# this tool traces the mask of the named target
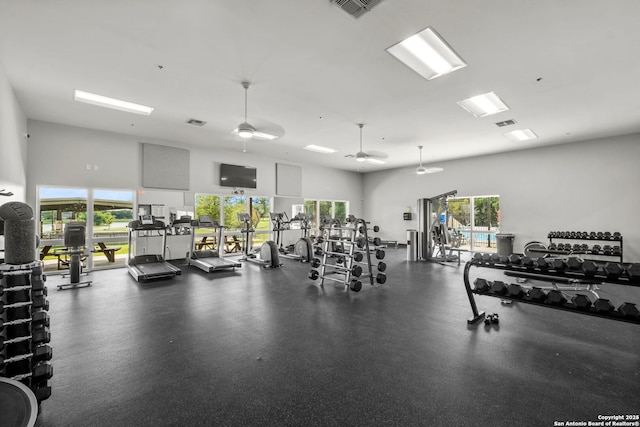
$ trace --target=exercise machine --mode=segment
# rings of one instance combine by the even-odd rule
[[[457,189],[449,192],[428,198],[418,199],[418,238],[418,259],[426,261],[439,262],[446,262],[457,261],[459,256],[451,254],[451,248],[455,246],[456,242],[446,225],[447,211],[447,198],[457,194]]]
[[[205,228],[213,230],[216,234],[217,249],[196,249],[197,242],[195,240],[195,230],[192,231],[192,236],[191,249],[187,261],[188,264],[196,267],[206,272],[210,272],[233,269],[242,265],[240,262],[224,258],[220,256],[221,241],[223,242],[223,231],[224,226],[213,220],[207,215],[200,215],[198,220],[191,222],[192,227],[197,228]]]
[[[53,251],[58,257],[63,256],[68,259],[67,263],[70,272],[61,277],[70,277],[70,283],[57,285],[58,290],[80,287],[91,286],[92,280],[80,281],[81,275],[86,274],[82,272],[83,266],[83,262],[86,258],[85,252],[86,248],[86,227],[85,223],[79,222],[68,222],[64,228],[64,241],[65,249]]]
[[[247,213],[238,213],[238,220],[244,224],[244,227],[241,231],[243,235],[244,239],[243,245],[244,249],[244,255],[238,260],[250,262],[260,265],[265,268],[277,268],[282,266],[279,259],[279,254],[277,246],[274,241],[267,241],[262,244],[259,250],[259,256],[250,250],[251,244],[251,238],[254,231],[252,224],[250,215]]]
[[[166,239],[166,228],[164,222],[156,219],[151,215],[142,215],[139,220],[130,221],[128,225],[129,230],[127,268],[132,277],[139,282],[153,279],[164,278],[171,278],[182,273],[180,269],[173,265],[165,261]],[[156,236],[162,237],[162,254],[152,254],[132,255],[134,239],[134,233],[138,233],[136,239],[154,237],[154,231]]]
[[[299,213],[289,221],[286,212],[278,213],[271,212],[270,215],[272,223],[272,228],[276,236],[276,245],[279,251],[279,256],[304,262],[309,262],[313,257],[314,250],[312,241],[307,237],[307,233],[310,228],[309,222],[303,213]],[[284,247],[283,242],[283,231],[292,230],[291,224],[299,221],[302,235],[294,244]]]

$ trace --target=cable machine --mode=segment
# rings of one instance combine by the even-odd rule
[[[450,237],[447,227],[446,220],[448,216],[447,205],[447,198],[457,195],[457,189],[449,192],[428,198],[418,199],[418,259],[423,261],[442,262],[458,261],[458,256],[446,253],[451,244]]]

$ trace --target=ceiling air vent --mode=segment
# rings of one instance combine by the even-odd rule
[[[365,13],[371,10],[375,6],[383,0],[331,0],[331,2],[342,9],[354,18],[358,18]]]
[[[494,123],[499,127],[503,127],[512,125],[516,124],[516,121],[511,119],[505,121]]]
[[[207,122],[201,120],[193,119],[189,119],[185,122],[188,124],[201,127],[205,125]]]

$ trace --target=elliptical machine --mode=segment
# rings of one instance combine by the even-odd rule
[[[251,237],[254,231],[251,221],[251,216],[247,213],[238,213],[238,220],[244,224],[244,227],[241,231],[244,237],[243,248],[244,246],[244,255],[238,260],[251,262],[260,265],[264,268],[277,268],[282,266],[279,259],[279,255],[277,245],[272,241],[268,240],[261,245],[259,252],[260,257],[258,259],[257,255],[250,250],[251,242]]]
[[[304,262],[309,262],[313,257],[313,244],[306,234],[310,228],[309,223],[304,214],[300,213],[290,220],[287,217],[286,212],[278,213],[271,212],[270,215],[272,223],[272,228],[276,235],[276,245],[279,250],[280,256]],[[300,222],[300,228],[302,231],[302,237],[298,239],[295,243],[285,248],[282,241],[282,232],[288,230],[292,230],[291,224],[295,222]]]
[[[64,232],[64,241],[65,249],[53,252],[59,256],[61,255],[70,257],[68,262],[69,270],[70,283],[66,284],[61,284],[57,286],[58,290],[70,288],[91,286],[92,280],[81,281],[80,277],[83,273],[82,257],[85,253],[86,245],[86,227],[85,223],[79,222],[70,222],[65,225]],[[67,275],[63,275],[65,278]]]

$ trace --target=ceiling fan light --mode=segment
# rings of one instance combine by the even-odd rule
[[[365,162],[367,158],[366,154],[362,152],[360,152],[355,155],[355,157],[356,161],[361,162]]]
[[[427,173],[427,169],[425,167],[421,166],[416,169],[416,173],[419,175],[422,175]]]
[[[247,139],[253,137],[255,130],[256,129],[247,122],[243,122],[238,126],[237,133],[241,138],[245,138]]]

